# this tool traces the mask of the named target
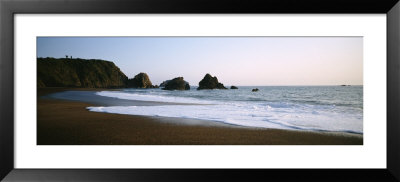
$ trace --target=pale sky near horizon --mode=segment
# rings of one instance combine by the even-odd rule
[[[113,61],[130,79],[140,72],[146,72],[154,84],[159,84],[163,81],[181,76],[192,85],[196,86],[206,73],[217,76],[219,81],[227,86],[234,85],[241,86],[250,85],[254,86],[271,85],[363,85],[363,37],[358,37],[37,37],[37,57],[49,57],[62,58],[66,55],[71,55],[75,58],[92,59],[100,59]]]

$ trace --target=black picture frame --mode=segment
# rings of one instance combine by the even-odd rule
[[[400,3],[396,0],[304,0],[300,1],[286,0],[250,0],[246,1],[236,0],[222,0],[216,1],[206,0],[76,0],[0,0],[0,100],[0,179],[7,181],[167,181],[218,181],[229,178],[247,181],[344,181],[400,181],[400,152],[399,148],[400,136],[399,114],[400,42]],[[57,169],[14,169],[14,15],[27,13],[85,13],[201,13],[237,13],[241,14],[256,13],[379,13],[387,14],[387,169],[381,169]]]

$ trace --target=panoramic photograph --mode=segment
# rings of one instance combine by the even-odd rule
[[[178,37],[36,37],[37,55],[37,145],[363,145],[363,37],[357,37]]]

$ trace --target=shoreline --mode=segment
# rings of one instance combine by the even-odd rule
[[[109,89],[111,90],[97,89],[94,90],[90,89],[86,90],[82,89],[72,89],[74,90],[68,89],[64,90],[60,89],[63,91],[45,94],[41,93],[39,97],[44,98],[74,101],[88,103],[92,104],[95,106],[151,106],[174,105],[210,105],[208,104],[188,103],[170,102],[150,101],[134,100],[118,99],[120,98],[102,96],[94,94],[94,92],[103,91],[117,91],[121,89]]]
[[[257,128],[237,126],[217,122],[194,119],[159,117],[141,116],[93,112],[89,111],[85,108],[92,105],[84,102],[63,100],[48,98],[42,98],[42,96],[57,92],[77,90],[84,91],[119,90],[117,89],[64,88],[38,88],[37,99],[38,106],[37,127],[37,144],[40,145],[198,145],[298,145],[363,145],[363,135],[337,132],[320,132]]]

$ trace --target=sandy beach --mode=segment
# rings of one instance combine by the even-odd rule
[[[38,88],[37,105],[37,144],[40,145],[363,145],[363,135],[357,134],[326,132],[311,132],[290,130],[254,128],[233,126],[216,122],[176,118],[150,117],[92,112],[88,111],[85,107],[94,106],[93,103],[55,99],[43,97],[48,94],[69,90],[105,90],[103,89],[76,89],[54,88]]]

